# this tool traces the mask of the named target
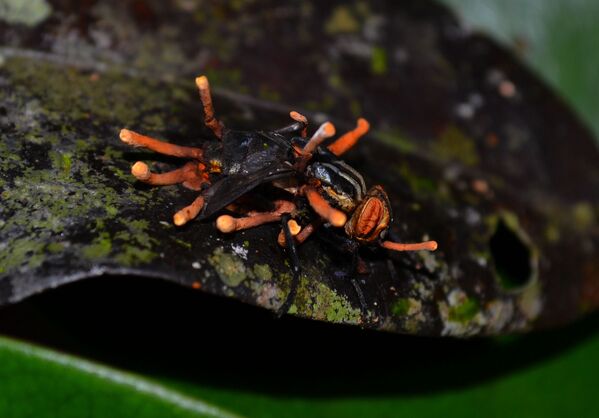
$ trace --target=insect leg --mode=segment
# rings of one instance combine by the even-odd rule
[[[137,133],[127,129],[122,129],[120,132],[120,139],[124,142],[132,146],[137,147],[146,148],[165,155],[186,158],[191,158],[199,160],[203,159],[203,151],[201,148],[181,146],[162,141],[146,136]]]
[[[228,215],[222,215],[217,218],[216,222],[216,226],[221,232],[226,233],[252,228],[267,223],[278,222],[284,214],[288,214],[294,211],[297,207],[291,202],[283,200],[279,200],[275,202],[275,209],[270,212],[262,212],[252,213],[248,216],[239,218],[235,218]]]
[[[195,82],[199,90],[200,98],[202,102],[204,110],[204,121],[205,125],[211,129],[217,138],[222,139],[223,124],[214,117],[214,109],[211,96],[210,90],[210,86],[208,80],[206,76],[201,76],[196,78]]]
[[[337,156],[341,155],[353,147],[361,137],[367,133],[369,129],[370,125],[366,119],[362,118],[358,119],[356,128],[348,132],[336,140],[328,146],[328,149]]]
[[[324,233],[319,237],[330,245],[345,254],[350,253],[352,258],[351,265],[348,271],[342,273],[344,278],[348,278],[355,291],[357,297],[361,307],[365,313],[368,309],[363,292],[356,277],[359,269],[360,260],[359,255],[359,244],[355,241],[345,236],[340,235],[330,228],[324,228]]]
[[[354,288],[360,304],[360,306],[363,312],[367,312],[369,310],[368,309],[363,292],[357,280],[355,275],[355,271],[351,274],[350,278],[350,282]]]
[[[347,220],[347,215],[343,212],[334,208],[319,194],[317,190],[310,186],[303,186],[300,191],[301,193],[305,195],[310,205],[315,211],[320,216],[332,225],[336,227],[340,227],[344,226]]]
[[[361,307],[364,312],[367,312],[368,308],[366,302],[362,289],[357,279],[357,274],[369,274],[369,270],[364,261],[360,257],[358,250],[358,246],[355,247],[354,254],[354,261],[352,261],[352,270],[350,273],[350,281],[353,286],[358,298]]]
[[[280,134],[288,134],[299,133],[301,137],[305,138],[307,135],[307,126],[308,122],[305,116],[295,111],[290,111],[290,117],[296,122],[275,131]]]
[[[283,304],[278,308],[277,315],[279,317],[288,312],[289,309],[295,298],[299,284],[301,271],[299,258],[297,253],[297,249],[289,226],[290,214],[283,214],[281,217],[282,228],[284,232],[286,240],[286,250],[291,261],[292,275],[292,280],[289,292]]]
[[[299,122],[295,122],[291,124],[279,129],[275,130],[274,132],[284,135],[290,134],[301,133],[305,129],[305,125],[304,125]]]
[[[140,181],[153,185],[169,185],[182,183],[187,187],[193,190],[201,190],[203,184],[208,182],[208,175],[205,171],[205,166],[201,163],[193,162],[189,162],[182,167],[165,173],[152,173],[146,163],[138,161],[131,167],[131,173]]]
[[[319,218],[318,220],[311,222],[298,232],[296,234],[292,227],[290,228],[295,240],[297,244],[302,244],[317,228],[321,226],[322,222]],[[280,246],[285,247],[286,245],[285,231],[281,230],[278,237],[277,241]]]
[[[307,129],[308,121],[306,117],[298,112],[294,111],[290,111],[290,117],[297,122],[302,124],[303,125],[303,129],[300,133],[301,137],[304,138],[307,136]]]

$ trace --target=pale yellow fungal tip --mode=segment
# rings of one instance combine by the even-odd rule
[[[208,80],[206,76],[203,75],[198,77],[195,80],[196,84],[199,89],[204,89],[208,88],[209,84]]]
[[[127,129],[121,129],[119,136],[122,141],[129,144],[133,142],[132,136],[132,132]]]
[[[289,220],[287,224],[288,226],[292,236],[296,236],[300,232],[302,228],[301,227],[295,220],[291,219],[292,220]]]
[[[236,229],[236,219],[228,215],[222,215],[217,218],[216,222],[216,226],[218,230],[224,233],[230,233],[235,231]]]
[[[180,211],[181,212],[177,212],[173,217],[173,221],[176,226],[181,226],[187,223],[188,219],[186,215]]]
[[[345,224],[347,220],[347,215],[344,213],[340,211],[335,211],[331,216],[329,220],[332,226],[337,227],[343,227]]]
[[[138,179],[144,181],[144,180],[148,180],[151,176],[151,172],[148,166],[144,163],[140,161],[138,161],[132,166],[131,171],[132,175],[134,176]]]
[[[357,122],[358,128],[361,131],[367,132],[370,128],[370,125],[368,121],[367,120],[363,118],[359,118]]]
[[[291,111],[289,115],[293,120],[304,123],[307,123],[307,118],[303,115],[296,111]]]
[[[334,135],[335,135],[335,129],[334,125],[330,122],[326,122],[322,125],[323,133],[324,133],[326,137],[330,137]]]

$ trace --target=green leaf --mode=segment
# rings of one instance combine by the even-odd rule
[[[466,418],[524,416],[530,418],[596,417],[596,377],[599,372],[599,317],[595,316],[581,324],[560,331],[492,341],[444,341],[388,335],[382,340],[370,332],[373,346],[391,346],[392,350],[372,362],[372,349],[360,349],[340,372],[329,354],[339,347],[329,341],[319,342],[317,351],[306,355],[305,361],[317,367],[299,370],[293,357],[286,353],[264,350],[247,357],[243,351],[222,352],[217,359],[223,366],[224,379],[202,378],[201,370],[196,377],[170,377],[166,374],[150,372],[151,380],[13,340],[0,337],[0,416],[14,418],[29,416],[91,417],[120,416],[153,417],[235,416],[212,405],[220,405],[248,417],[272,418],[321,417],[362,417],[377,418],[401,416],[419,417],[458,416]],[[258,363],[254,373],[225,365],[238,360]],[[203,358],[211,349],[197,351],[197,358]],[[358,334],[352,333],[354,341],[365,342]],[[258,346],[265,347],[271,343],[255,341]],[[341,343],[351,342],[351,338],[342,338]],[[343,346],[348,351],[357,347]]]
[[[338,394],[308,397],[282,396],[229,389],[215,389],[208,386],[195,386],[179,382],[177,387],[191,394],[201,394],[215,403],[224,404],[234,403],[237,410],[251,417],[278,417],[282,418],[309,417],[313,418],[352,417],[384,418],[389,417],[446,417],[458,416],[462,418],[497,417],[558,418],[570,416],[595,418],[599,410],[597,406],[597,376],[599,372],[599,333],[576,346],[561,353],[536,363],[529,363],[514,371],[493,379],[484,379],[484,371],[492,366],[493,361],[500,361],[506,368],[519,360],[516,341],[497,342],[494,349],[482,355],[472,354],[472,362],[464,361],[452,365],[452,358],[446,358],[448,365],[444,366],[435,361],[430,367],[423,363],[420,370],[406,373],[398,372],[393,376],[383,375],[384,382],[377,381],[377,376],[371,376],[371,385],[400,389],[382,390],[380,394],[373,394],[363,389],[369,385],[367,378],[361,385],[363,394],[355,393],[354,381],[343,383],[340,378],[332,390]],[[478,369],[481,378],[466,386],[460,386],[462,375],[475,375]],[[542,352],[543,337],[537,336],[526,341],[529,345]],[[449,385],[443,390],[435,390],[437,379],[450,381],[455,378],[455,386]],[[406,360],[387,358],[380,362],[396,363]],[[314,377],[315,381],[322,379],[323,371],[318,371]],[[428,380],[431,390],[423,389]],[[551,343],[558,344],[557,337]],[[415,389],[410,390],[411,381]]]
[[[0,336],[0,416],[13,418],[34,416],[81,417],[137,417],[141,418],[162,417],[195,417],[234,418],[239,416],[202,400],[200,395],[188,396],[141,377],[60,353]]]

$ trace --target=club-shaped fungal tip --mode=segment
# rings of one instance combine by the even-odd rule
[[[365,132],[369,130],[370,129],[370,125],[368,121],[367,120],[363,118],[359,118],[357,122],[358,127],[360,131],[364,131]]]
[[[182,211],[178,211],[173,217],[173,221],[176,226],[181,226],[187,223],[188,219],[188,218],[184,212]]]
[[[127,129],[121,129],[119,136],[122,141],[128,144],[130,144],[133,142],[132,135],[131,131],[130,131]]]
[[[151,173],[149,167],[144,163],[140,161],[138,161],[132,166],[131,171],[132,175],[136,177],[137,179],[142,180],[142,181],[147,180],[151,177]]]
[[[199,89],[204,89],[208,88],[209,85],[208,80],[206,76],[203,75],[198,77],[195,80],[196,84]]]
[[[326,122],[322,125],[323,133],[324,133],[326,137],[330,137],[334,135],[335,135],[335,129],[334,125],[330,122]]]
[[[286,239],[285,234],[283,230],[281,230],[277,238],[277,243],[278,241],[279,246],[284,247],[286,246]]]
[[[291,111],[289,115],[293,120],[304,123],[307,123],[307,118],[303,115],[296,111]]]
[[[336,212],[332,213],[329,220],[332,226],[337,227],[343,227],[345,224],[347,220],[347,216],[344,212],[338,211],[334,211]]]
[[[230,233],[235,231],[236,229],[236,219],[231,216],[227,215],[222,215],[217,218],[216,222],[216,226],[218,230],[224,233]]]
[[[302,229],[300,225],[293,219],[290,219],[287,224],[291,233],[292,236],[296,236],[301,230]]]

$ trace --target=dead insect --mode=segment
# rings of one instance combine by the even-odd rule
[[[296,112],[290,112],[293,123],[283,128],[272,131],[236,131],[227,129],[215,118],[208,80],[204,75],[195,79],[204,109],[204,122],[219,140],[205,144],[204,148],[180,146],[164,142],[124,129],[120,132],[120,139],[129,145],[146,148],[162,154],[184,158],[190,161],[180,168],[166,173],[152,173],[144,162],[136,162],[130,171],[139,180],[152,185],[182,184],[186,187],[200,192],[197,198],[188,206],[175,213],[173,220],[179,227],[193,219],[204,220],[237,201],[261,185],[270,184],[284,190],[288,198],[274,201],[270,210],[265,212],[247,211],[242,218],[222,214],[216,218],[216,226],[222,233],[230,233],[272,222],[281,222],[282,228],[278,238],[279,245],[286,247],[292,264],[293,280],[287,299],[279,309],[279,314],[286,313],[295,297],[300,278],[300,264],[295,245],[303,242],[321,225],[336,232],[330,234],[336,245],[353,253],[354,272],[360,264],[357,252],[360,245],[377,245],[393,251],[436,250],[436,241],[407,244],[385,240],[392,217],[389,199],[381,186],[375,186],[368,190],[360,173],[339,158],[370,129],[366,119],[359,119],[356,128],[340,137],[325,147],[320,146],[326,139],[336,135],[333,123],[325,122],[308,140],[307,135],[308,119]],[[298,206],[303,204],[312,208],[311,216],[302,226],[298,222]],[[353,274],[351,278],[363,308],[366,303]]]

